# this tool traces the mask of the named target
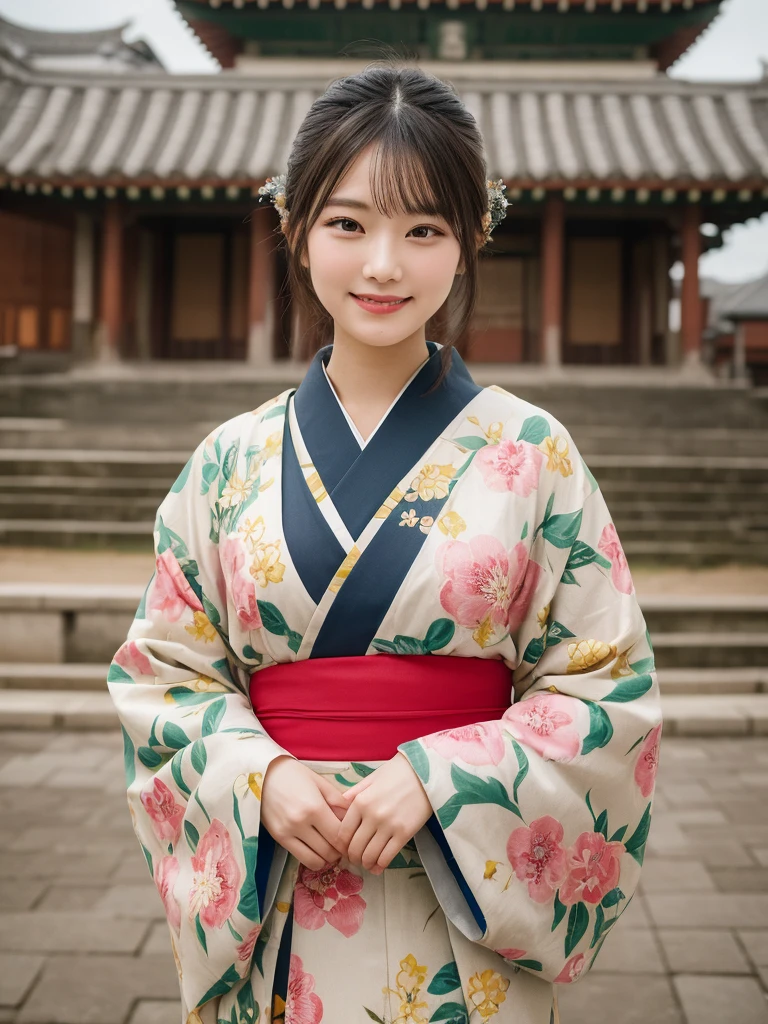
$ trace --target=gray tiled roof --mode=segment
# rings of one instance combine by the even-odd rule
[[[312,77],[304,71],[263,73],[174,76],[165,74],[104,76],[40,75],[0,59],[0,174],[11,178],[87,182],[167,182],[179,184],[250,182],[285,169],[291,140],[314,98],[320,95],[333,75]],[[699,186],[747,183],[753,188],[765,184],[768,177],[768,81],[751,84],[690,84],[662,76],[617,81],[505,79],[462,75],[460,71],[449,77],[479,123],[486,141],[490,173],[510,183],[573,183],[621,186],[641,182]]]

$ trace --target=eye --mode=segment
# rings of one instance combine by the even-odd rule
[[[355,233],[354,228],[359,227],[358,222],[350,218],[337,218],[328,222],[327,221],[327,226],[343,225],[353,225],[353,229],[351,231],[343,227],[339,228],[345,233]]]
[[[415,232],[424,231],[430,231],[434,232],[434,236],[422,235],[417,235],[416,237],[425,239],[431,237],[435,237],[443,234],[435,228],[425,225],[421,225],[411,230]]]

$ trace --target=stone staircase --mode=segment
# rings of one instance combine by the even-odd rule
[[[117,719],[105,682],[110,660],[125,638],[144,587],[46,584],[0,584],[0,615],[5,626],[0,637],[0,729],[17,728],[116,729]],[[663,701],[666,734],[695,735],[768,735],[768,597],[737,597],[706,595],[694,597],[646,597],[641,602],[654,646]]]
[[[731,561],[768,564],[768,427],[697,428],[678,433],[657,427],[638,428],[575,423],[571,428],[575,440],[599,482],[630,562],[666,562],[696,566]],[[0,544],[66,547],[109,547],[144,551],[150,544],[155,511],[192,450],[220,420],[171,425],[110,423],[96,427],[78,421],[0,418]]]

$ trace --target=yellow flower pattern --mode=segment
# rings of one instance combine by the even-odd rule
[[[254,559],[249,571],[260,587],[266,587],[270,582],[277,583],[282,581],[285,570],[285,564],[280,561],[281,538],[273,543],[257,545]]]
[[[442,515],[438,520],[438,527],[442,533],[455,539],[467,528],[465,520],[455,511],[450,511]]]
[[[206,643],[215,641],[217,634],[215,628],[203,611],[195,611],[193,615],[194,623],[189,625],[185,626],[185,630],[197,641],[201,640]]]
[[[572,461],[568,458],[569,452],[569,446],[567,440],[560,435],[545,437],[538,447],[547,457],[546,469],[551,472],[558,472],[565,478],[573,474]]]
[[[414,501],[418,499],[425,501],[436,499],[444,499],[448,494],[450,482],[455,473],[455,468],[451,465],[440,465],[424,464],[419,473],[411,482],[410,489],[404,496],[406,501]]]
[[[428,1010],[428,1003],[419,997],[421,987],[425,981],[427,973],[427,966],[419,965],[414,955],[410,953],[400,963],[400,970],[396,976],[395,983],[396,989],[383,988],[384,993],[391,993],[400,999],[399,1015],[393,1019],[392,1024],[424,1024],[429,1018],[421,1012]]]
[[[577,673],[594,669],[615,658],[617,651],[616,646],[607,644],[603,641],[592,639],[587,639],[572,643],[568,643],[568,660],[567,673]]]
[[[469,980],[467,990],[467,1004],[472,1007],[471,1013],[477,1010],[482,1021],[486,1022],[499,1011],[499,1007],[506,999],[506,992],[509,986],[509,980],[490,968],[476,973]]]

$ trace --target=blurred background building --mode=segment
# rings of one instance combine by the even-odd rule
[[[51,370],[91,361],[199,360],[244,362],[265,370],[309,357],[316,340],[290,309],[272,210],[255,207],[254,195],[266,176],[285,169],[293,135],[310,105],[332,79],[361,67],[376,53],[358,40],[375,40],[403,50],[455,86],[484,131],[490,175],[505,178],[514,208],[494,235],[492,257],[481,261],[480,299],[470,331],[459,347],[475,363],[679,368],[768,381],[768,339],[763,321],[708,320],[708,301],[697,274],[700,253],[721,242],[722,231],[768,210],[768,82],[703,84],[676,80],[665,73],[718,14],[717,0],[281,0],[177,0],[176,7],[224,70],[217,74],[170,75],[146,43],[124,43],[121,29],[51,34],[0,21],[0,343],[6,370]],[[668,270],[680,262],[679,323],[668,315],[676,297]]]

